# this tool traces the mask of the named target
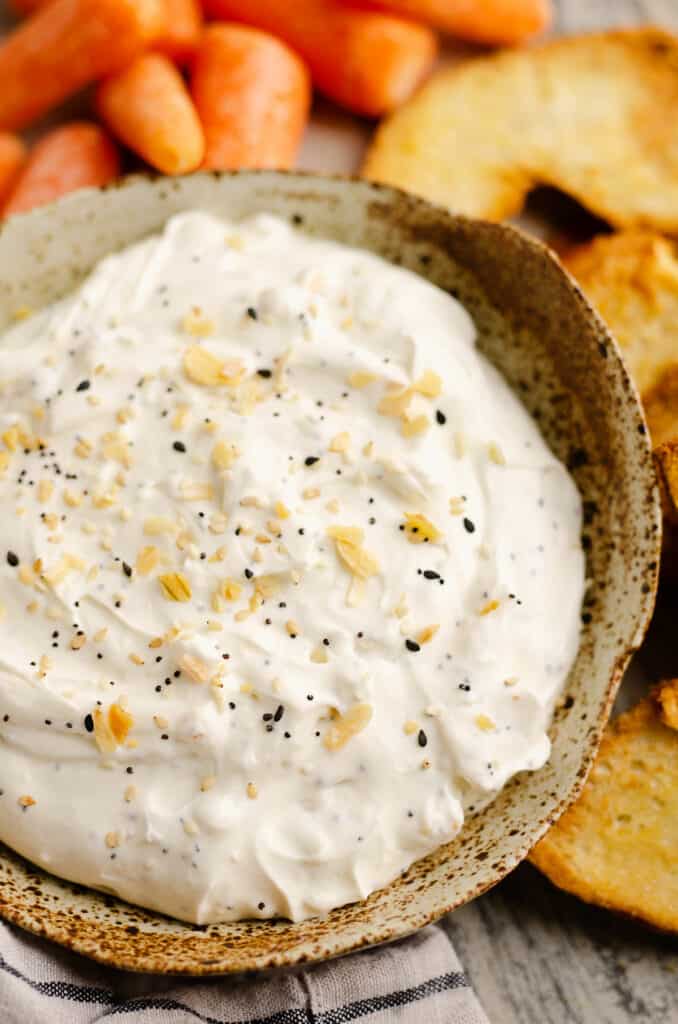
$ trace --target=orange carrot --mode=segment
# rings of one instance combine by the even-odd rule
[[[82,121],[62,125],[43,136],[30,152],[28,160],[3,210],[4,216],[24,212],[80,188],[102,186],[115,179],[119,173],[119,160],[116,148],[104,131],[95,124]]]
[[[199,45],[203,23],[202,10],[198,0],[163,0],[165,11],[165,29],[159,38],[153,43],[153,49],[167,56],[173,60],[182,63],[191,58]]]
[[[309,66],[314,81],[320,90],[357,113],[377,116],[392,110],[407,98],[431,68],[436,54],[436,38],[431,30],[407,20],[378,12],[355,9],[343,5],[337,0],[203,0],[206,12],[216,18],[239,21],[255,26],[278,36],[301,55]]]
[[[393,12],[431,25],[447,33],[472,42],[493,45],[515,45],[544,30],[551,24],[553,12],[551,0],[349,0],[350,4]]]
[[[51,0],[5,39],[0,46],[0,129],[13,129],[23,126],[44,113],[81,87],[126,64],[163,28],[163,9],[160,0]]]
[[[259,30],[234,24],[212,24],[205,31],[193,65],[191,91],[205,133],[205,155],[202,167],[213,169],[258,168],[288,168],[292,166],[306,124],[310,102],[310,81],[305,65],[283,42]]]
[[[197,113],[179,71],[167,58],[159,54],[147,53],[140,56],[121,72],[104,81],[97,90],[96,105],[99,115],[117,137],[154,167],[167,174],[183,174],[194,170],[201,164],[204,154],[204,136]]]
[[[197,48],[199,41],[203,22],[202,9],[198,0],[160,0],[163,8],[164,29],[154,42],[152,48],[178,62],[183,63],[191,57]],[[52,0],[11,0],[11,4],[16,13],[23,16],[28,15],[52,2]]]
[[[23,16],[29,15],[39,8],[45,5],[50,0],[10,0],[10,5],[12,10],[16,15]]]
[[[12,189],[26,160],[26,148],[21,139],[14,135],[0,132],[0,204],[5,199]]]

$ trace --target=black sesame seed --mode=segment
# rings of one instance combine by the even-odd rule
[[[273,713],[265,713],[261,716],[264,722],[268,722],[272,721],[273,717]]]
[[[87,390],[91,387],[90,380],[83,380],[77,385],[76,390],[78,392],[82,392]]]
[[[475,525],[468,517],[464,517],[463,521],[463,525],[465,529],[469,534],[475,532]]]
[[[419,652],[421,648],[418,643],[408,638],[405,642],[406,648],[411,652]]]
[[[258,318],[258,314],[256,308],[249,306],[246,311],[247,315],[250,319],[256,321]]]
[[[230,701],[228,706],[231,710],[235,710],[236,708],[236,704],[232,701]]]
[[[272,370],[265,368],[257,370],[257,374],[262,378],[267,379],[271,378],[272,374]]]
[[[265,728],[268,733],[273,732],[274,728],[273,724],[272,723],[268,723]]]
[[[417,738],[418,745],[423,748],[426,747],[428,741],[426,734],[423,730],[419,730]]]
[[[244,569],[244,574],[247,579],[251,579],[253,576],[253,571],[248,568]]]
[[[436,410],[436,422],[440,425],[445,425],[446,421],[446,417],[441,410]]]
[[[19,557],[12,551],[7,551],[7,561],[10,566],[15,567],[19,566]]]
[[[304,461],[305,465],[310,467],[319,461],[319,457],[313,456],[307,456]]]
[[[425,570],[423,573],[424,578],[431,580],[435,580],[440,578],[439,574],[432,570]]]
[[[127,563],[123,561],[122,568],[124,573],[126,577],[131,578],[132,574],[132,567]]]
[[[265,907],[265,903],[263,902],[259,902],[258,904],[258,908],[259,910],[263,910]]]
[[[130,774],[134,774],[134,770],[132,766],[127,766],[126,769],[126,773],[132,775]]]
[[[93,732],[94,728],[93,716],[89,713],[84,717],[84,725],[87,732]]]
[[[179,441],[175,441],[172,446],[174,450],[180,453],[186,453],[186,446],[183,442]]]
[[[279,722],[282,718],[284,713],[284,707],[281,705],[279,705],[274,714],[273,719],[275,722]]]

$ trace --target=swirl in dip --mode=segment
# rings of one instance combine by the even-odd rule
[[[271,215],[233,224],[196,211],[173,218],[162,233],[103,261],[76,293],[7,330],[0,351],[2,391],[0,501],[3,531],[0,643],[1,840],[54,873],[189,921],[206,922],[281,915],[297,920],[363,898],[459,832],[466,814],[488,802],[514,773],[545,764],[551,712],[577,650],[584,575],[578,491],[502,378],[474,348],[474,323],[456,300],[413,274],[365,252],[308,237]]]

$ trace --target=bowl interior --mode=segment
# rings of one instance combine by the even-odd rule
[[[584,540],[591,583],[584,608],[582,643],[552,729],[552,757],[544,769],[515,778],[489,808],[469,819],[458,839],[413,866],[402,878],[365,901],[303,923],[265,922],[191,926],[53,878],[0,845],[0,915],[94,958],[129,969],[199,974],[231,972],[318,960],[409,933],[495,884],[523,858],[582,785],[627,659],[641,640],[653,606],[660,538],[660,510],[645,427],[636,395],[611,337],[556,261],[543,247],[507,227],[455,217],[407,194],[365,183],[268,172],[153,180],[134,178],[109,190],[84,192],[6,224],[0,234],[0,327],[22,307],[37,308],[70,290],[103,255],[159,229],[174,212],[196,207],[236,218],[264,209],[293,220],[309,232],[370,249],[413,270],[456,295],[475,317],[480,347],[508,380],[539,424],[551,448],[572,470],[585,502]]]

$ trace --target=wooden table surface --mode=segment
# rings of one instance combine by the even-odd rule
[[[496,888],[450,916],[444,922],[492,1024],[678,1024],[678,939],[660,935],[561,893],[528,864],[524,864]],[[372,128],[321,103],[314,108],[314,118],[301,154],[300,165],[308,170],[355,172]],[[558,11],[556,31],[568,33],[612,26],[652,23],[678,29],[678,0],[556,0]],[[645,671],[653,678],[662,670],[655,646],[652,663],[645,659]],[[74,103],[49,121],[82,113],[82,104]],[[0,0],[0,32],[13,22]],[[678,663],[667,669],[678,675]]]

